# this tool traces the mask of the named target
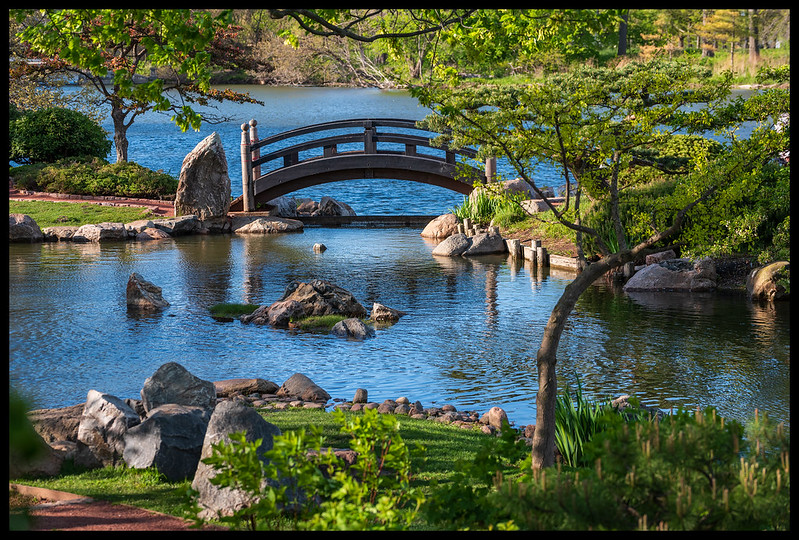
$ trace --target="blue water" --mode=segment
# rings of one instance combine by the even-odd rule
[[[296,372],[305,373],[335,398],[351,400],[357,388],[365,388],[375,402],[405,396],[429,406],[450,403],[462,409],[485,411],[496,404],[506,409],[512,421],[520,425],[534,422],[537,385],[535,357],[549,314],[573,275],[514,263],[501,256],[470,259],[432,257],[433,243],[410,229],[310,228],[301,233],[278,235],[224,235],[181,237],[168,242],[88,244],[55,243],[9,246],[9,372],[12,382],[28,391],[42,407],[66,406],[84,401],[89,388],[136,399],[144,381],[164,362],[175,361],[206,380],[259,376],[279,384]],[[787,304],[762,307],[737,296],[617,294],[598,286],[584,294],[570,318],[558,352],[559,386],[575,385],[579,376],[586,395],[597,398],[629,394],[662,409],[716,405],[723,415],[744,420],[755,408],[787,423],[790,411],[790,318]],[[396,325],[376,331],[376,337],[362,342],[211,319],[208,308],[222,302],[270,304],[278,299],[292,280],[327,279],[347,289],[369,310],[376,301],[408,313]],[[125,308],[125,284],[133,271],[160,286],[171,305],[158,315],[138,316]],[[311,249],[319,241],[329,248],[320,255]]]

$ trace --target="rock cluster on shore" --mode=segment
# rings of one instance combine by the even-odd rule
[[[192,479],[192,486],[199,494],[199,503],[206,517],[233,512],[244,504],[240,494],[217,488],[210,481],[216,472],[200,460],[211,455],[211,445],[229,439],[230,434],[245,431],[249,440],[262,439],[261,452],[271,449],[273,437],[281,435],[281,430],[268,421],[272,415],[289,408],[340,409],[355,412],[365,409],[376,409],[379,414],[393,414],[445,423],[493,434],[504,428],[511,428],[505,410],[495,406],[482,415],[475,411],[458,411],[454,406],[428,407],[404,397],[377,402],[369,400],[366,389],[357,389],[352,400],[334,399],[304,374],[296,373],[280,385],[263,378],[237,378],[211,382],[196,377],[177,362],[167,362],[145,380],[138,399],[119,397],[93,389],[88,391],[86,403],[63,408],[34,410],[27,413],[35,430],[49,449],[47,455],[33,463],[10,463],[10,477],[59,475],[63,461],[69,459],[79,466],[90,468],[124,465],[135,468],[155,468],[170,481]],[[349,449],[336,449],[350,463],[358,457]],[[520,439],[532,437],[532,425],[518,432]]]

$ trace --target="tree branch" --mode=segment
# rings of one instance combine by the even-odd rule
[[[361,16],[357,16],[354,20],[345,25],[338,25],[331,22],[319,15],[313,10],[305,9],[269,9],[270,16],[274,19],[289,17],[295,20],[305,31],[315,35],[326,37],[337,36],[368,43],[383,39],[393,39],[414,37],[439,31],[448,25],[460,22],[477,10],[469,9],[460,14],[455,9],[452,16],[438,22],[422,20],[414,16],[413,19],[429,25],[421,29],[410,31],[380,33],[368,36],[352,31],[349,28],[368,19],[381,14],[383,10],[371,10]],[[318,28],[307,22],[307,21],[317,24]]]

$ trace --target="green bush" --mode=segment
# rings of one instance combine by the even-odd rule
[[[643,241],[652,234],[652,224],[660,231],[669,226],[676,210],[670,202],[670,197],[679,181],[678,177],[689,172],[694,164],[719,155],[723,146],[716,141],[699,136],[675,135],[665,142],[642,149],[637,152],[629,168],[620,172],[620,184],[628,186],[619,193],[619,214],[625,230],[628,247]],[[596,203],[589,205],[582,224],[597,229],[612,253],[618,251],[619,247],[610,217],[610,207],[605,199],[599,199]],[[584,250],[588,253],[599,253],[598,243],[590,236],[584,235]],[[668,240],[674,242],[680,240],[679,236]],[[655,163],[657,167],[648,166],[643,163]]]
[[[628,423],[623,416],[608,409],[603,414],[605,427],[585,447],[585,459],[592,467],[532,469],[527,461],[524,475],[513,479],[496,475],[493,488],[480,493],[461,490],[461,499],[447,498],[451,505],[448,512],[437,522],[445,527],[544,530],[787,530],[790,526],[790,501],[789,436],[781,424],[775,427],[766,417],[757,417],[744,428],[738,422],[725,420],[712,408],[694,412],[678,411],[661,420]],[[468,513],[467,508],[480,508],[477,512]],[[430,499],[435,501],[439,494],[433,493]],[[450,516],[461,518],[455,522]]]
[[[398,420],[391,415],[378,414],[376,410],[367,409],[358,414],[347,414],[337,410],[331,413],[341,426],[341,432],[351,436],[350,446],[358,455],[354,464],[348,466],[328,448],[324,448],[320,429],[313,426],[306,430],[289,431],[273,439],[273,448],[263,453],[263,461],[257,452],[262,440],[248,442],[244,433],[232,434],[229,443],[221,442],[213,446],[213,455],[202,462],[213,466],[217,472],[210,483],[223,487],[242,490],[251,502],[231,516],[223,517],[222,521],[234,527],[252,530],[274,530],[280,528],[323,530],[406,529],[414,519],[423,499],[418,489],[410,486],[411,474],[410,463],[413,452],[400,437]]]
[[[18,163],[52,163],[64,158],[89,156],[105,159],[112,147],[112,143],[107,137],[105,131],[95,122],[81,113],[68,109],[54,107],[24,113],[9,122],[9,130],[10,142],[9,159]]]
[[[153,171],[133,162],[122,162],[111,164],[102,159],[96,158],[67,158],[51,164],[40,163],[9,168],[9,173],[17,188],[56,193],[101,196],[116,196],[167,200],[174,199],[178,184],[178,179],[161,171]]]

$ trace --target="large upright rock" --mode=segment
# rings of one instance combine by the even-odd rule
[[[225,401],[216,406],[208,424],[203,443],[200,459],[191,487],[198,492],[197,501],[201,508],[200,517],[206,519],[229,515],[255,502],[244,491],[227,488],[221,488],[211,483],[211,479],[216,475],[215,469],[210,465],[203,463],[203,459],[211,457],[213,453],[212,446],[221,442],[230,442],[231,433],[245,432],[247,441],[262,440],[257,452],[260,459],[266,463],[265,453],[273,448],[273,437],[281,435],[280,429],[263,419],[256,410],[236,401]]]
[[[230,207],[231,189],[231,183],[228,173],[228,167],[223,147],[219,136],[215,131],[198,144],[184,159],[180,175],[174,206],[176,216],[192,214],[203,220],[226,215]]]
[[[208,409],[213,408],[216,402],[216,390],[213,382],[203,380],[195,376],[178,363],[170,362],[160,366],[153,375],[145,380],[141,393],[143,407],[148,413],[155,408],[165,404],[175,404],[200,407]]]

